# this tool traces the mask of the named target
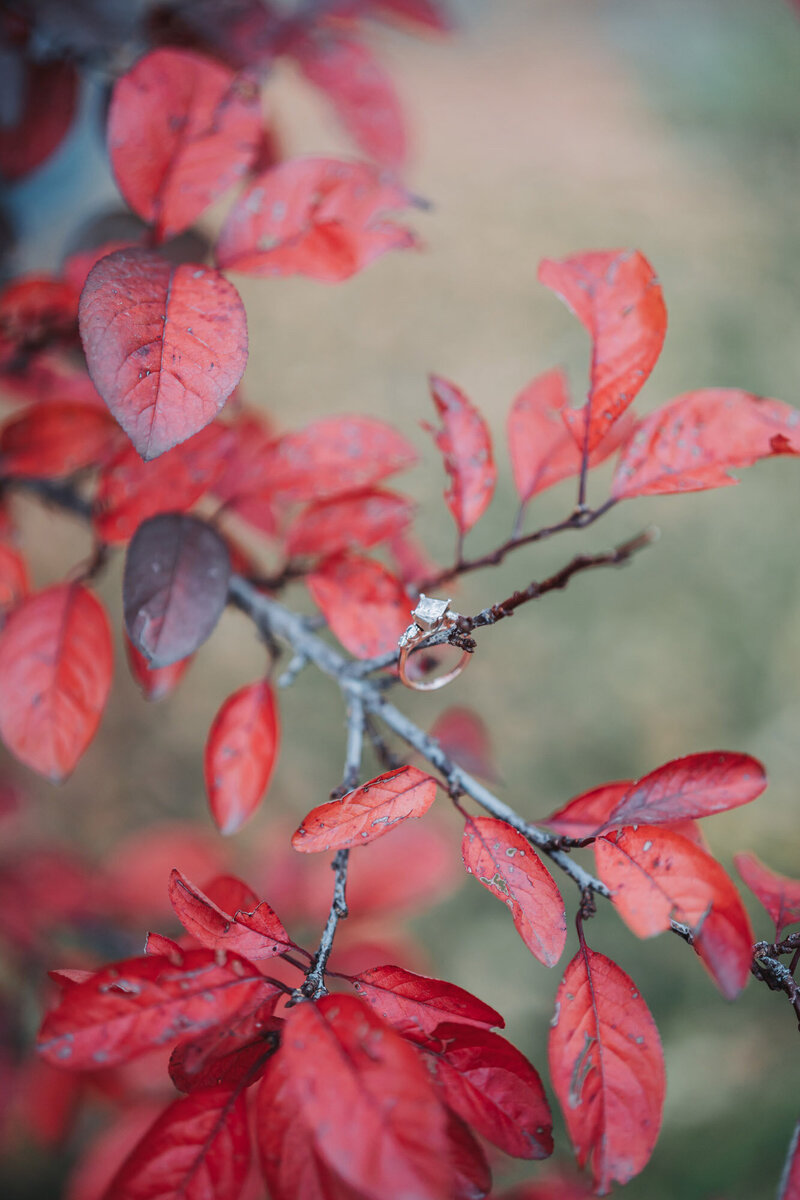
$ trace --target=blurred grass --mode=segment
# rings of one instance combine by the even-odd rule
[[[800,22],[783,0],[563,1],[463,3],[464,30],[450,42],[414,42],[386,33],[376,39],[409,109],[418,149],[411,183],[435,205],[419,222],[428,246],[423,254],[390,257],[335,290],[303,281],[239,281],[252,329],[246,395],[284,427],[333,411],[363,411],[388,418],[419,444],[424,463],[408,479],[428,547],[445,562],[452,553],[453,532],[443,505],[441,465],[417,423],[432,416],[424,378],[431,369],[454,378],[487,414],[496,437],[502,479],[492,508],[469,542],[479,552],[507,534],[516,507],[502,438],[505,414],[517,390],[537,372],[561,361],[581,394],[588,352],[584,330],[535,280],[538,258],[588,248],[635,245],[659,270],[671,318],[665,352],[636,407],[642,412],[692,387],[728,384],[799,403],[800,329],[798,174],[800,163]],[[470,703],[490,725],[509,801],[533,818],[602,780],[638,775],[673,756],[707,748],[742,749],[762,757],[772,780],[765,798],[709,823],[709,840],[726,865],[738,849],[754,849],[779,870],[800,874],[797,804],[800,636],[799,471],[791,459],[744,471],[741,486],[708,494],[625,503],[593,530],[519,553],[495,572],[469,578],[456,603],[470,612],[558,566],[582,547],[607,547],[654,521],[663,537],[624,571],[589,574],[484,635],[468,675],[441,697],[397,697],[425,726],[450,703]],[[691,952],[674,938],[640,944],[605,910],[591,925],[588,939],[634,975],[662,1030],[669,1076],[665,1127],[650,1168],[626,1190],[630,1198],[758,1198],[772,1195],[800,1102],[796,1080],[797,1031],[785,1000],[753,985],[733,1007],[719,997]],[[158,709],[143,706],[121,668],[103,729],[74,777],[58,793],[26,780],[46,828],[100,853],[153,817],[191,815],[206,823],[201,770],[204,734],[223,697],[257,672],[252,629],[232,613],[192,669],[191,682]],[[558,977],[530,960],[500,907],[469,885],[457,897],[416,923],[438,973],[473,989],[508,1016],[510,1036],[544,1068],[547,1027]],[[286,744],[260,823],[288,807],[299,814],[324,798],[341,771],[343,718],[334,690],[305,673],[281,701]],[[325,109],[286,71],[273,88],[275,116],[290,152],[346,148]],[[73,562],[85,542],[65,521],[24,509],[42,582]],[[568,483],[534,503],[530,523],[546,523],[570,509],[574,489]],[[119,579],[114,575],[102,589],[118,614]],[[592,483],[593,499],[602,500],[608,475],[600,471]],[[770,932],[754,913],[758,937]]]

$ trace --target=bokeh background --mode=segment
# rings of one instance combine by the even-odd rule
[[[333,412],[364,412],[389,419],[420,447],[421,463],[401,484],[419,502],[419,530],[431,555],[448,562],[454,542],[438,456],[419,423],[433,414],[425,379],[432,369],[462,386],[491,422],[501,474],[496,501],[467,544],[476,553],[507,536],[516,506],[503,432],[510,402],[535,373],[563,363],[580,396],[589,360],[585,331],[535,279],[540,257],[627,245],[642,249],[659,272],[670,316],[666,348],[635,408],[642,413],[691,388],[724,384],[800,404],[800,14],[783,0],[451,0],[460,27],[450,39],[414,39],[376,27],[372,43],[391,72],[407,107],[415,148],[409,181],[434,207],[418,219],[425,251],[388,257],[335,289],[303,280],[239,280],[252,336],[244,393],[282,429]],[[559,566],[581,547],[604,548],[654,522],[663,536],[625,571],[591,573],[483,635],[469,673],[440,696],[397,698],[426,727],[450,704],[468,704],[487,721],[502,777],[499,794],[533,819],[601,781],[634,776],[685,752],[722,748],[753,752],[768,766],[770,790],[754,804],[706,822],[711,847],[728,867],[736,850],[755,849],[772,867],[800,877],[800,554],[800,468],[780,458],[743,473],[741,486],[710,493],[623,503],[594,529],[527,550],[459,585],[456,604],[471,612]],[[798,1033],[786,999],[752,983],[733,1006],[722,1000],[691,951],[674,937],[640,943],[604,908],[589,929],[590,944],[614,957],[639,985],[662,1031],[669,1080],[663,1132],[648,1170],[625,1191],[631,1197],[746,1200],[773,1195],[800,1103]],[[31,777],[0,750],[0,773],[24,792],[23,810],[5,839],[11,858],[47,838],[105,863],[131,835],[158,822],[195,821],[199,842],[215,842],[202,783],[202,746],[221,700],[254,676],[261,653],[245,620],[228,613],[181,688],[161,705],[146,705],[127,676],[121,648],[113,696],[99,734],[72,778],[57,791]],[[421,967],[471,989],[506,1015],[510,1037],[542,1067],[558,970],[549,972],[527,955],[503,909],[467,878],[446,900],[410,921]],[[339,781],[344,719],[335,690],[307,671],[281,699],[284,736],[280,762],[261,814],[224,852],[268,889],[262,855]],[[80,223],[119,204],[106,167],[101,134],[102,85],[85,94],[81,121],[54,159],[5,198],[18,234],[15,269],[49,268],[72,248]],[[288,153],[351,149],[323,103],[288,70],[279,70],[270,85],[271,109]],[[7,1147],[4,1196],[57,1196],[87,1125],[62,1148],[43,1150],[29,1134]],[[40,584],[55,579],[89,550],[86,535],[69,520],[22,502],[19,516]],[[570,510],[574,488],[569,482],[534,501],[529,522],[542,525]],[[29,993],[28,1033],[35,1028],[39,961],[5,971],[4,984]],[[118,563],[101,588],[119,618]],[[609,473],[592,476],[591,500],[603,500]],[[757,936],[770,937],[769,921],[752,906]],[[52,934],[67,966],[72,935]],[[452,830],[452,859],[458,863],[458,827],[443,813]],[[559,1117],[557,1154],[570,1157]],[[537,1169],[523,1166],[507,1178],[535,1178]]]

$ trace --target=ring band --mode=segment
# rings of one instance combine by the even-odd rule
[[[449,608],[450,600],[441,601],[421,594],[416,607],[411,614],[415,622],[408,626],[399,641],[400,652],[398,667],[399,678],[404,685],[414,690],[423,691],[438,690],[451,682],[463,672],[471,656],[469,651],[464,650],[455,666],[444,674],[429,680],[417,680],[409,679],[406,672],[409,657],[418,646],[434,634],[452,628],[456,623],[458,615]]]

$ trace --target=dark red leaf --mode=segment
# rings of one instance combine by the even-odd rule
[[[410,972],[400,967],[388,965],[374,967],[358,975],[351,981],[356,990],[378,1013],[382,1018],[405,1035],[417,1039],[434,1034],[436,1027],[446,1021],[482,1028],[503,1027],[505,1023],[501,1015],[465,990],[451,983]]]
[[[121,1166],[109,1185],[104,1200],[202,1200],[239,1200],[249,1170],[251,1153],[245,1094],[241,1089],[232,1090],[226,1087],[209,1089],[175,1100],[158,1118]]]
[[[49,478],[67,476],[85,468],[99,465],[109,458],[119,444],[121,437],[118,427],[106,411],[69,403],[53,403],[36,407],[9,420],[0,430],[0,474],[11,477],[36,477]]]
[[[392,537],[409,525],[413,514],[413,505],[406,497],[378,489],[367,489],[349,495],[314,503],[296,517],[286,534],[286,549],[290,557],[333,555],[356,549],[367,549]]]
[[[448,1117],[447,1135],[449,1146],[449,1157],[454,1171],[455,1181],[454,1200],[481,1200],[490,1192],[492,1181],[491,1172],[482,1148],[465,1123],[450,1110]]]
[[[15,279],[0,292],[0,361],[2,361],[2,342],[6,341],[11,352],[15,347],[37,349],[48,342],[70,340],[74,335],[78,312],[79,293],[68,283],[47,275],[27,275]]]
[[[549,1107],[539,1075],[525,1057],[511,1044],[497,1034],[482,1029],[453,1024],[442,1024],[433,1036],[422,1041],[423,1054],[442,1090],[444,1101],[469,1125],[509,1155],[527,1159],[542,1159],[553,1152],[552,1121]]]
[[[322,419],[295,433],[289,433],[273,444],[261,463],[253,465],[262,474],[261,487],[280,494],[281,499],[302,502],[313,500],[329,500],[372,485],[392,474],[407,469],[416,463],[417,455],[410,443],[386,423],[369,417],[337,416]]]
[[[437,740],[446,754],[467,771],[490,782],[497,782],[500,777],[494,761],[494,755],[489,732],[482,718],[471,709],[453,706],[439,715],[430,730],[430,736]]]
[[[405,164],[407,156],[407,141],[402,109],[392,82],[370,52],[363,44],[330,29],[317,27],[313,34],[294,41],[289,49],[305,77],[324,93],[345,128],[358,146],[368,157],[389,168],[400,170]]]
[[[400,581],[379,563],[356,555],[340,555],[326,561],[305,578],[312,598],[324,616],[331,630],[346,649],[357,658],[367,659],[396,649],[399,638],[409,621],[410,602]]]
[[[28,766],[58,783],[71,773],[96,732],[111,686],[113,654],[109,622],[101,602],[81,584],[59,584],[30,596],[11,613],[0,635],[0,733],[7,748]]]
[[[147,956],[129,959],[103,968],[85,982],[72,985],[62,995],[59,1004],[46,1015],[39,1034],[38,1049],[47,1062],[79,1071],[113,1066],[159,1046],[163,1046],[226,1021],[246,1005],[250,1010],[272,993],[273,988],[249,962],[231,953],[201,949],[186,952],[182,965],[175,965],[167,957]]]
[[[271,1053],[278,1047],[280,1021],[274,1018],[274,1009],[283,992],[274,987],[274,995],[250,1011],[242,1010],[223,1025],[215,1026],[192,1039],[180,1042],[171,1055],[169,1065],[170,1077],[178,1090],[189,1093],[216,1086],[235,1087],[248,1086],[260,1077]]]
[[[134,646],[125,631],[123,636],[127,659],[132,676],[141,690],[146,700],[155,702],[165,698],[176,688],[192,661],[191,656],[161,668],[153,668],[146,657]]]
[[[651,266],[640,252],[629,250],[581,253],[559,261],[546,259],[539,266],[539,281],[558,294],[586,327],[592,339],[592,354],[589,397],[583,410],[564,410],[564,418],[579,447],[592,451],[634,399],[648,377],[661,351],[666,330],[667,317],[660,286]]]
[[[366,1200],[405,1196],[420,1200],[440,1200],[452,1192],[452,1170],[448,1159],[445,1114],[416,1050],[376,1017],[362,1000],[348,995],[330,995],[317,1002],[297,1005],[288,1012],[282,1045],[274,1060],[285,1071],[287,1100],[297,1102],[310,1135],[311,1148],[334,1173]],[[273,1106],[269,1071],[261,1084],[260,1111],[262,1129],[272,1121]],[[278,1200],[290,1193],[278,1191]]]
[[[450,484],[445,493],[445,500],[462,535],[471,529],[485,511],[493,496],[497,475],[492,453],[491,437],[485,420],[460,389],[440,376],[431,376],[430,381],[432,396],[442,423],[440,430],[425,426],[433,435],[437,446],[443,456],[445,468],[450,478]]]
[[[631,785],[602,824],[604,830],[635,824],[661,824],[676,820],[701,818],[745,804],[757,798],[768,785],[763,765],[747,754],[724,752],[705,752],[676,759],[658,768]]]
[[[566,939],[566,918],[564,904],[556,883],[525,838],[503,821],[494,818],[468,817],[461,848],[466,870],[508,907],[518,932],[534,956],[547,966],[554,966],[563,951]]]
[[[509,413],[507,429],[509,450],[515,483],[522,504],[526,504],[533,496],[580,472],[582,459],[581,450],[565,424],[564,413],[568,410],[569,396],[566,378],[561,370],[554,369],[537,377],[522,390],[516,398]],[[626,419],[618,422],[590,453],[588,463],[590,468],[599,464],[615,451],[632,430],[633,422]]]
[[[136,213],[154,226],[157,240],[169,239],[187,229],[217,197],[246,173],[255,154],[261,133],[261,107],[258,89],[219,64],[185,49],[167,48],[152,51],[136,63],[115,85],[108,117],[108,143],[112,167],[123,196]]]
[[[239,954],[253,961],[273,957],[291,948],[293,944],[277,916],[265,901],[252,912],[231,914],[223,910],[177,870],[172,870],[169,885],[169,897],[176,914],[188,933],[209,949],[227,951]]]
[[[646,826],[626,828],[598,840],[594,846],[599,876],[612,892],[613,903],[634,933],[641,937],[649,937],[668,929],[672,920],[685,924],[695,933],[695,948],[725,996],[733,999],[747,982],[752,955],[752,934],[746,912],[733,883],[720,864],[701,848],[668,829]]]
[[[369,164],[324,158],[304,158],[281,163],[256,178],[232,208],[215,247],[218,266],[258,276],[304,275],[327,283],[345,280],[390,250],[412,248],[418,244],[413,232],[385,218],[388,212],[409,206],[415,201],[403,187]]]
[[[19,370],[10,370],[0,375],[0,382],[14,399],[37,404],[60,403],[79,404],[106,412],[106,406],[85,371],[77,368],[61,354],[53,350],[40,352]]]
[[[800,1200],[800,1122],[794,1129],[778,1190],[777,1200]]]
[[[665,1088],[665,1073],[660,1039],[653,1018],[634,983],[613,961],[582,944],[559,986],[549,1042],[549,1060],[551,1077],[580,1166],[590,1163],[597,1193],[607,1194],[614,1182],[626,1183],[643,1169],[652,1154],[660,1129]]]
[[[776,926],[776,939],[780,939],[783,931],[788,925],[800,922],[800,881],[785,876],[773,871],[764,865],[753,853],[742,853],[734,856],[734,862],[742,879],[766,910]]]
[[[121,250],[100,260],[90,273],[80,299],[80,330],[90,375],[100,394],[143,458],[151,460],[196,433],[215,418],[242,377],[247,358],[247,329],[244,308],[236,289],[215,270],[196,264],[173,265],[150,250]]]
[[[412,817],[419,818],[431,807],[436,795],[436,780],[414,767],[404,766],[379,776],[351,792],[342,799],[329,802],[313,809],[306,817],[291,839],[294,848],[305,853],[321,852],[369,843],[391,831],[397,823]]]
[[[127,446],[102,470],[95,499],[94,525],[100,539],[113,544],[128,541],[143,521],[161,512],[180,512],[188,510],[204,494],[211,489],[226,467],[226,457],[233,449],[233,436],[227,428],[216,423],[206,427],[186,441],[151,462],[143,461],[133,446]]]
[[[638,496],[690,492],[731,485],[739,481],[730,474],[732,469],[750,466],[762,458],[800,454],[800,411],[780,401],[758,397],[740,390],[718,388],[701,390],[682,395],[643,419],[635,429],[622,452],[612,485],[612,497],[622,499]]]
[[[242,688],[227,699],[215,717],[207,739],[204,760],[205,783],[213,818],[223,834],[235,834],[255,812],[267,788],[276,762],[280,736],[278,712],[271,687],[264,679]]]
[[[123,582],[123,601],[126,629],[134,645],[156,667],[165,667],[189,656],[210,636],[225,606],[230,574],[230,559],[225,543],[212,527],[193,517],[176,514],[160,514],[140,525],[128,549]]]
[[[0,175],[10,182],[23,178],[47,160],[60,144],[72,125],[78,94],[78,76],[74,64],[65,61],[35,62],[21,55],[12,62],[12,70],[5,73],[13,87],[15,81],[18,94],[14,99],[13,120],[0,123]]]

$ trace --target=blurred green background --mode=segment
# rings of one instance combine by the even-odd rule
[[[334,289],[302,280],[240,280],[252,334],[245,395],[284,428],[333,411],[384,416],[419,444],[423,461],[406,483],[420,506],[419,529],[431,553],[448,562],[455,536],[443,502],[441,465],[419,422],[432,416],[425,375],[433,369],[462,386],[492,423],[501,478],[495,503],[468,542],[470,552],[491,547],[509,531],[516,507],[504,439],[505,413],[518,390],[538,371],[563,363],[579,396],[585,385],[589,346],[583,328],[535,279],[538,259],[586,249],[634,246],[646,253],[661,277],[670,319],[665,351],[636,406],[640,413],[696,386],[733,385],[800,404],[800,15],[782,0],[471,0],[461,0],[460,29],[451,40],[416,40],[380,30],[373,39],[407,106],[416,150],[409,180],[434,206],[419,222],[425,253],[388,256],[358,278]],[[457,606],[472,612],[562,564],[582,547],[602,548],[656,522],[662,539],[624,571],[589,574],[483,635],[469,673],[440,696],[396,698],[424,726],[452,703],[471,704],[489,725],[504,781],[499,794],[532,819],[603,780],[635,776],[683,753],[721,748],[748,751],[764,760],[772,783],[756,803],[705,823],[712,848],[729,868],[735,851],[753,849],[775,868],[800,877],[797,780],[800,766],[800,468],[781,458],[743,473],[741,486],[717,492],[623,503],[594,529],[518,553],[500,569],[471,576],[457,591]],[[662,1033],[669,1079],[664,1128],[649,1169],[626,1189],[628,1197],[747,1200],[773,1195],[800,1102],[798,1033],[788,1003],[753,983],[733,1006],[722,1000],[689,949],[673,937],[639,943],[605,907],[587,932],[591,944],[616,958],[642,989]],[[254,634],[240,616],[229,614],[192,669],[191,681],[161,706],[144,706],[121,665],[102,730],[73,777],[55,792],[2,757],[3,771],[24,783],[41,827],[102,857],[128,832],[156,818],[191,817],[209,829],[202,783],[202,748],[207,728],[224,697],[254,675]],[[546,1036],[559,971],[548,972],[527,954],[501,906],[468,880],[456,896],[414,923],[435,973],[471,989],[506,1014],[510,1036],[544,1071]],[[245,842],[281,813],[301,814],[323,799],[340,778],[343,710],[333,690],[306,672],[282,699],[284,745],[270,793]],[[287,69],[270,86],[274,115],[289,153],[349,149],[324,106]],[[43,583],[74,562],[86,540],[69,522],[25,505],[23,525]],[[570,482],[534,501],[529,527],[563,517],[574,501]],[[30,262],[68,248],[74,214],[65,213],[32,244]],[[119,572],[113,571],[102,592],[119,615]],[[609,473],[592,476],[591,500],[604,499]],[[771,937],[768,921],[752,907],[757,936]],[[561,1124],[557,1152],[569,1157]],[[112,195],[100,178],[97,197]]]

